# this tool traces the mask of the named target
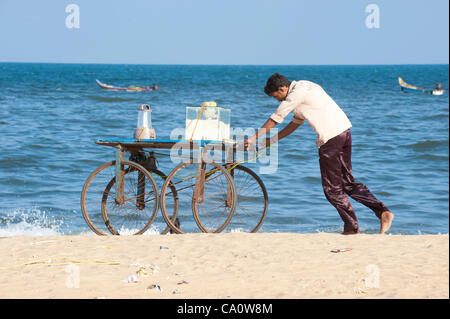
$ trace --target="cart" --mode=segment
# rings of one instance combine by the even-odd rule
[[[265,186],[257,174],[250,169],[235,161],[236,144],[221,141],[201,140],[197,141],[153,139],[149,140],[125,139],[96,140],[96,144],[116,148],[115,160],[103,164],[93,171],[86,180],[81,195],[81,207],[84,219],[93,232],[99,235],[143,234],[151,227],[157,217],[159,208],[165,224],[159,232],[163,234],[169,233],[206,232],[217,233],[226,230],[232,231],[255,232],[260,228],[266,216],[268,207],[268,196]],[[156,155],[158,149],[170,149],[180,163],[167,175],[158,169]],[[221,152],[221,158],[208,156],[211,152]]]

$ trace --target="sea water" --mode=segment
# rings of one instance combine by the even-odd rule
[[[131,138],[136,127],[137,109],[143,102],[152,106],[152,124],[159,138],[169,138],[174,128],[185,129],[185,105],[199,105],[205,101],[216,101],[217,105],[231,109],[231,128],[260,128],[277,107],[279,102],[263,93],[266,79],[274,72],[280,72],[292,80],[309,80],[320,84],[344,111],[352,122],[353,153],[352,158],[355,179],[362,182],[395,213],[391,234],[429,234],[448,233],[449,209],[449,91],[440,96],[401,92],[397,80],[398,75],[410,84],[431,88],[438,82],[448,89],[449,65],[293,66],[224,66],[51,64],[0,63],[0,236],[77,234],[94,235],[83,219],[80,206],[81,189],[88,175],[101,164],[115,158],[114,148],[96,145],[94,140],[102,138]],[[342,222],[336,210],[328,203],[323,194],[314,132],[306,122],[278,144],[278,165],[275,174],[259,174],[266,186],[269,197],[268,215],[260,232],[342,232]],[[369,209],[351,199],[363,233],[377,233],[380,222]],[[96,77],[106,83],[124,87],[137,83],[158,83],[160,90],[152,92],[121,92],[101,89],[95,82]],[[175,165],[165,156],[157,155],[160,170],[168,173]],[[257,161],[244,164],[257,172],[264,163]],[[282,128],[290,121],[290,115],[277,128]],[[156,234],[159,230],[152,228],[145,234]]]

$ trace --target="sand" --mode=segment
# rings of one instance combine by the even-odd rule
[[[325,233],[309,234],[275,233],[225,233],[221,234],[188,234],[184,235],[98,236],[93,235],[77,236],[34,237],[28,236],[0,238],[0,298],[180,298],[184,299],[197,298],[366,298],[449,298],[449,235],[372,235],[364,234],[349,236]],[[148,276],[136,276],[140,263],[143,267]],[[129,275],[135,275],[138,282],[124,282]],[[352,250],[336,253],[332,249],[352,248]],[[162,289],[152,289],[152,285],[158,286]]]

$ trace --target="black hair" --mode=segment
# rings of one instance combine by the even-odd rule
[[[284,76],[278,73],[274,73],[274,74],[270,76],[266,83],[266,85],[264,89],[265,94],[269,95],[274,92],[278,90],[281,87],[285,87],[283,86],[289,87],[291,82]]]

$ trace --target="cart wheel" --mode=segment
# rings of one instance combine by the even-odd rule
[[[169,185],[173,197],[169,199],[172,201],[171,207],[173,208],[171,214],[171,220],[175,222],[177,217],[178,203],[178,199],[176,189],[173,184]],[[162,172],[158,170],[149,171],[155,181],[156,185],[157,185],[158,189],[161,189],[165,181],[167,176]],[[160,234],[167,234],[170,230],[169,225],[168,227],[164,220],[161,221],[165,227]],[[105,190],[110,190],[113,186],[115,182],[115,177],[113,177],[108,185]],[[109,224],[108,230],[113,234],[118,234],[116,230],[111,226],[113,225]],[[157,215],[152,224],[153,225],[158,222],[159,217]]]
[[[100,166],[91,173],[84,184],[81,195],[81,206],[82,214],[86,222],[93,232],[99,235],[107,235],[108,230],[104,222],[101,209],[101,198],[105,188],[114,175],[115,161],[111,161]],[[112,174],[110,171],[112,166]]]
[[[227,227],[230,231],[253,232],[257,232],[262,225],[267,213],[268,205],[268,195],[265,187],[262,181],[257,174],[245,166],[237,165],[230,172],[230,173],[234,180],[237,192],[237,201],[236,210],[231,221]]]
[[[139,164],[131,161],[123,161],[124,180],[123,185],[123,199],[119,201],[116,195],[115,161],[113,161],[114,165],[110,166],[112,175],[107,186],[104,189],[101,200],[101,206],[102,214],[105,224],[110,232],[115,235],[126,234],[138,235],[144,233],[150,226],[154,220],[158,211],[159,205],[159,201],[158,190],[155,181],[149,172]]]
[[[170,207],[170,212],[168,209],[168,214],[173,223],[176,223],[177,216],[179,204],[178,201],[178,196],[177,191],[174,184],[170,182],[169,186],[169,190],[166,199],[167,206]],[[158,187],[158,189],[162,189],[163,185],[167,178],[167,176],[162,172],[158,170],[151,170],[150,172],[156,183]],[[154,222],[154,225],[160,218],[162,224],[163,222],[165,228],[162,230],[161,234],[166,234],[172,229],[168,226],[163,218],[157,216]],[[170,200],[170,204],[168,203]]]
[[[229,223],[234,213],[236,202],[236,192],[233,180],[227,170],[219,164],[213,163],[206,163],[200,164],[192,162],[181,163],[169,174],[161,191],[161,208],[162,214],[168,226],[176,233],[182,233],[198,231],[197,227],[204,232],[221,232]],[[172,194],[168,186],[172,183],[176,188],[179,202],[178,206],[177,223],[169,218],[168,212],[172,211],[171,204],[166,200]],[[198,165],[203,165],[205,174],[204,181],[200,197],[195,195],[196,185],[196,177]],[[193,214],[195,223],[191,222]]]

